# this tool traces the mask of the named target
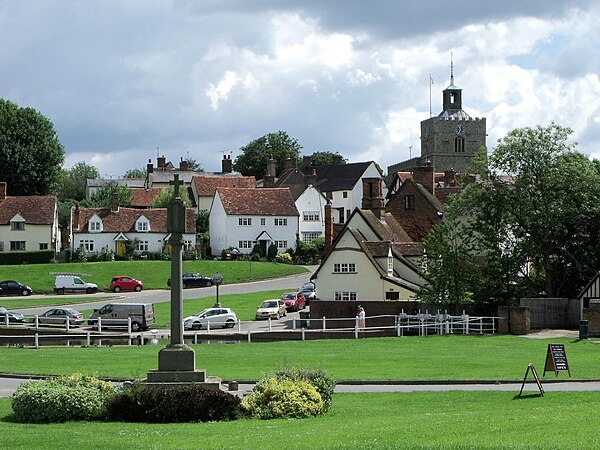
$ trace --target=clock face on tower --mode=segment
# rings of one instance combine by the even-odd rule
[[[463,135],[465,131],[464,125],[462,124],[458,124],[455,129],[456,133],[460,135]]]

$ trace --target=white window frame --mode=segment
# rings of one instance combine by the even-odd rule
[[[102,223],[99,221],[91,221],[89,224],[89,231],[92,232],[98,232],[102,231]]]
[[[357,273],[356,268],[356,264],[354,263],[334,263],[333,269],[333,273],[337,274],[342,273]]]
[[[25,222],[23,221],[10,221],[11,231],[24,231],[25,229]]]
[[[94,252],[94,240],[90,239],[81,239],[79,242],[79,248],[83,248],[86,251],[90,252]]]
[[[274,226],[279,227],[287,227],[288,222],[287,219],[288,218],[274,218]]]
[[[252,249],[253,247],[253,241],[249,240],[241,240],[239,241],[238,242],[238,249]]]
[[[240,217],[238,220],[238,225],[241,226],[252,226],[252,218],[250,217]]]
[[[288,247],[288,241],[286,240],[275,240],[274,242],[275,246],[279,249],[287,249]]]
[[[26,251],[26,241],[10,241],[10,250],[13,251]]]
[[[323,234],[320,232],[302,232],[302,241],[306,243],[310,243],[316,239],[320,238]]]
[[[149,223],[149,221],[145,220],[141,220],[137,222],[136,229],[137,232],[149,232],[150,228]]]
[[[318,211],[304,211],[303,214],[303,221],[308,222],[319,222],[320,220],[320,212]]]
[[[334,300],[337,301],[356,301],[358,297],[357,296],[357,292],[355,291],[335,291],[334,294]]]
[[[148,252],[149,250],[149,241],[145,240],[137,240],[136,243],[136,251],[141,252]]]

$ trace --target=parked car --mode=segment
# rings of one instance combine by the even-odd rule
[[[116,293],[123,291],[132,291],[141,292],[144,286],[142,282],[131,277],[127,276],[117,276],[112,278],[110,289]]]
[[[55,279],[55,283],[54,292],[60,295],[67,293],[86,292],[84,293],[90,294],[94,293],[98,291],[98,286],[95,284],[86,282],[78,276],[72,275],[57,275]]]
[[[8,316],[9,323],[24,323],[25,321],[24,315],[19,313],[13,312],[3,307],[0,307],[0,324],[5,324],[6,322],[6,317]]]
[[[204,276],[198,273],[184,273],[182,276],[182,287],[187,288],[208,287],[212,286],[212,278]],[[167,285],[171,287],[171,279],[167,279]]]
[[[318,300],[316,288],[315,284],[312,282],[306,282],[308,283],[304,283],[301,287],[300,290],[303,294],[305,301],[306,305],[309,305],[310,301],[314,300]]]
[[[223,328],[232,328],[238,320],[236,314],[229,308],[208,308],[191,316],[185,317],[184,319],[184,329],[198,330],[207,327],[209,323],[211,327],[219,326]]]
[[[286,306],[284,302],[279,299],[273,299],[271,300],[266,300],[261,303],[256,312],[256,316],[255,316],[257,320],[271,318],[276,319],[280,319],[280,317],[287,315]]]
[[[38,324],[53,325],[58,325],[65,326],[68,320],[70,326],[80,326],[84,321],[84,315],[80,312],[72,308],[53,308],[38,316]]]
[[[32,289],[28,286],[24,285],[17,281],[11,280],[5,280],[0,283],[0,295],[18,295],[27,296],[32,294]]]
[[[153,303],[111,303],[105,305],[99,309],[94,309],[94,311],[88,320],[88,324],[93,326],[98,327],[99,317],[102,321],[101,328],[127,326],[131,318],[131,330],[135,332],[148,329],[149,326],[155,323],[155,315]]]
[[[288,311],[298,311],[305,308],[305,301],[302,291],[296,292],[289,292],[285,293],[281,296],[281,300],[283,300],[285,304]]]

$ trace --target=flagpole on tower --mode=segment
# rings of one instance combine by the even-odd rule
[[[430,117],[432,117],[432,91],[433,79],[431,75],[431,73],[429,73],[429,107]]]

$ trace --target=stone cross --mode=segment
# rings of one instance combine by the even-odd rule
[[[183,184],[183,180],[179,180],[179,174],[174,174],[174,180],[169,181],[169,184],[174,186],[174,199],[176,198],[180,198],[179,190],[179,186]]]

